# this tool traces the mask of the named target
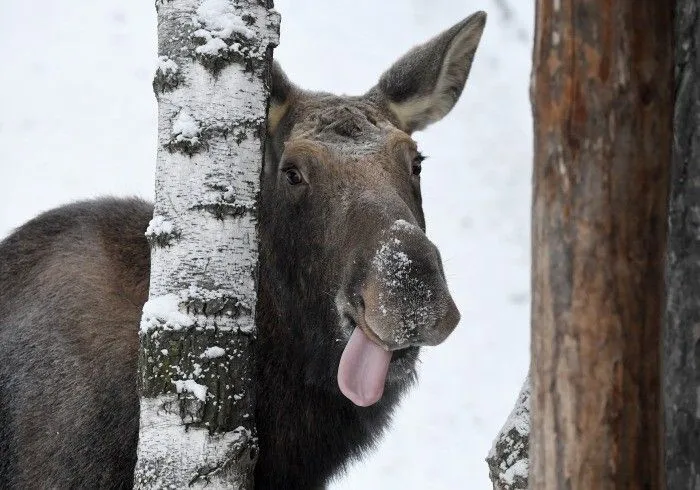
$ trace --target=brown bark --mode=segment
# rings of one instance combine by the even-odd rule
[[[533,268],[532,342],[533,374],[530,489],[664,489],[662,457],[661,336],[664,299],[664,262],[667,227],[667,200],[672,134],[673,60],[673,3],[665,0],[537,0],[532,96],[535,125],[535,152],[532,238]]]

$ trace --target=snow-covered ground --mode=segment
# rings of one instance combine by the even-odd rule
[[[429,235],[442,250],[449,281],[462,314],[462,323],[445,344],[424,352],[419,385],[403,403],[381,446],[334,483],[333,489],[490,489],[485,458],[493,439],[511,409],[527,369],[529,337],[529,208],[532,143],[528,95],[533,13],[533,0],[276,0],[282,16],[282,43],[275,54],[292,80],[307,88],[362,94],[389,64],[414,44],[428,38],[478,9],[489,12],[489,20],[465,91],[457,107],[444,119],[416,137],[423,152],[428,155],[422,176]],[[156,143],[156,106],[150,84],[156,61],[154,0],[66,0],[61,2],[0,0],[0,236],[39,212],[68,201],[107,194],[152,196]]]

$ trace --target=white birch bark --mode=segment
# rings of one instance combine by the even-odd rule
[[[159,107],[159,142],[156,172],[155,215],[146,233],[152,245],[150,294],[143,313],[140,333],[139,386],[141,398],[140,428],[135,481],[136,488],[178,488],[193,487],[253,489],[253,473],[257,452],[254,422],[253,359],[250,351],[255,335],[257,263],[257,201],[263,153],[272,47],[278,43],[279,16],[272,8],[272,0],[157,0],[159,51],[159,64],[153,84]]]
[[[530,418],[530,400],[531,388],[529,375],[524,383],[515,405],[510,415],[495,440],[487,458],[490,477],[494,490],[523,490],[528,489],[529,452]]]

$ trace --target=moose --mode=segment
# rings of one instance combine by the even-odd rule
[[[438,248],[426,237],[420,185],[423,158],[410,135],[447,115],[461,95],[486,21],[486,14],[479,11],[401,57],[380,78],[377,84],[362,96],[343,96],[306,91],[291,83],[277,64],[273,66],[259,217],[258,353],[256,363],[256,419],[260,448],[255,477],[256,489],[320,489],[352,459],[365,454],[382,435],[400,398],[415,381],[415,367],[420,347],[441,344],[461,319],[448,289]],[[16,229],[0,245],[0,488],[132,488],[136,454],[139,408],[137,388],[138,325],[148,293],[150,247],[144,233],[153,215],[152,205],[137,198],[104,198],[70,204],[42,214]]]

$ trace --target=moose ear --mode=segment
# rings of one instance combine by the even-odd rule
[[[422,129],[444,117],[453,107],[461,94],[470,71],[472,61],[486,23],[486,12],[479,11],[429,41],[410,50],[382,75],[377,85],[366,96],[373,98],[379,96],[394,114],[405,131],[409,133]]]
[[[267,124],[269,133],[274,134],[275,130],[289,108],[292,95],[295,89],[278,63],[273,61],[271,73],[271,80],[270,103],[268,111]]]

